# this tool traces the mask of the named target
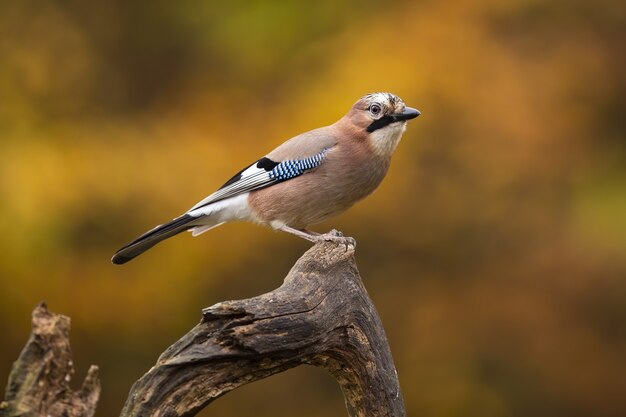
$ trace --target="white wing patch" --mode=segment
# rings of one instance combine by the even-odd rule
[[[276,181],[270,180],[269,171],[262,168],[258,168],[256,163],[254,163],[239,174],[239,179],[213,193],[192,207],[189,211],[189,213],[203,206],[241,194],[263,187]]]

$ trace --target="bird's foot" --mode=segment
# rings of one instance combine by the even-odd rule
[[[322,234],[304,229],[295,229],[285,225],[281,225],[278,229],[290,233],[314,243],[327,242],[333,242],[338,244],[342,244],[346,246],[346,251],[351,245],[354,249],[356,246],[356,240],[353,238],[344,236],[342,232],[334,229],[329,232]]]
[[[347,250],[351,245],[354,249],[356,246],[356,240],[353,238],[348,236],[344,236],[343,233],[335,229],[323,234],[317,234],[318,241],[328,241],[336,243],[345,245]]]

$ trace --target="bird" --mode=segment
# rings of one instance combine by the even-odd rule
[[[121,248],[112,257],[112,264],[124,264],[160,242],[184,231],[190,231],[194,237],[227,222],[242,221],[264,224],[276,230],[287,232],[312,242],[341,239],[341,234],[331,233],[319,234],[306,228],[345,211],[358,201],[372,193],[379,185],[388,171],[391,159],[406,128],[407,121],[421,115],[418,110],[407,106],[397,95],[385,92],[366,94],[358,100],[343,117],[333,124],[300,134],[286,141],[269,153],[237,173],[216,191],[193,206],[188,211],[168,222],[157,226]]]

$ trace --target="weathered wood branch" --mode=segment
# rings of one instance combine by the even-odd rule
[[[78,417],[90,417],[94,415],[100,392],[100,385],[97,366],[91,366],[79,392],[73,392],[69,385],[74,369],[69,341],[70,318],[50,312],[45,304],[41,303],[33,310],[31,336],[14,365],[10,374],[4,401],[0,403],[0,416],[11,417],[45,417],[49,416]]]
[[[246,300],[222,302],[204,310],[201,322],[162,354],[153,368],[134,384],[121,416],[192,416],[215,399],[242,385],[264,378],[302,364],[316,365],[328,370],[337,380],[343,392],[349,416],[404,416],[405,412],[396,372],[385,334],[377,313],[361,281],[354,259],[354,247],[326,242],[317,244],[300,258],[289,273],[281,287],[269,293]]]
[[[354,246],[326,242],[317,244],[299,259],[278,289],[251,299],[223,302],[205,309],[200,323],[163,353],[154,367],[134,384],[122,412],[121,417],[176,416],[193,416],[214,400],[238,387],[302,364],[311,364],[328,370],[337,380],[343,392],[349,416],[405,416],[405,410],[393,361],[380,319],[361,281],[354,259]],[[14,367],[8,390],[5,412],[22,406],[22,398],[13,392],[27,391],[31,385],[26,378],[17,375],[44,375],[45,365],[34,365],[39,371],[28,370],[29,363],[39,364],[43,358],[54,363],[54,384],[49,384],[30,396],[55,405],[55,399],[65,398],[58,403],[85,404],[83,414],[64,414],[54,411],[49,415],[92,416],[99,390],[96,371],[92,369],[80,394],[70,394],[65,387],[60,394],[56,385],[62,386],[64,377],[72,372],[67,339],[68,319],[58,315],[65,324],[51,341],[24,348],[36,352],[22,355]],[[6,416],[37,416],[46,414],[12,412]],[[44,306],[35,310],[34,316],[49,314]],[[31,340],[36,339],[35,326]]]

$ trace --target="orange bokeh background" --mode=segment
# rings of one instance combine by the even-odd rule
[[[308,243],[249,223],[225,225],[195,239],[186,233],[162,244],[124,267],[110,265],[111,253],[138,234],[185,211],[243,167],[297,133],[334,122],[364,93],[392,91],[423,115],[410,123],[384,183],[373,195],[344,214],[312,229],[324,231],[335,227],[356,238],[358,267],[386,326],[409,416],[623,416],[626,409],[626,94],[626,5],[618,1],[422,1],[214,2],[157,0],[149,3],[73,0],[66,2],[7,1],[0,4],[0,328],[0,385],[28,337],[30,311],[42,299],[55,311],[70,316],[78,381],[91,363],[100,365],[103,389],[97,416],[117,415],[132,383],[156,361],[157,355],[199,321],[201,309],[222,300],[245,298],[276,288]],[[314,368],[300,368],[245,387],[216,401],[200,415],[308,416],[345,415],[341,393],[331,377]]]

